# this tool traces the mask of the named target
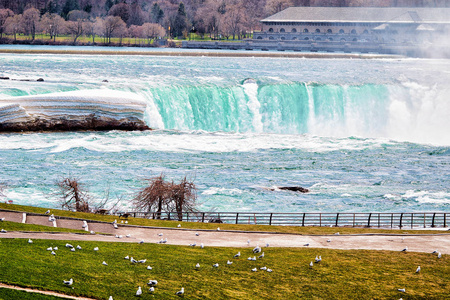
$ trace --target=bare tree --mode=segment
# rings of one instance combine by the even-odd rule
[[[0,183],[0,201],[4,201],[2,200],[7,196],[4,193],[5,188],[6,190],[6,185],[4,183]]]
[[[109,44],[111,41],[112,36],[117,32],[121,32],[126,26],[125,22],[119,17],[117,16],[109,16],[104,19],[103,25],[104,35],[104,36]]]
[[[164,28],[160,25],[155,23],[144,23],[142,26],[142,33],[144,38],[148,39],[148,44],[150,44],[151,39],[155,39],[156,38],[165,36],[166,33]]]
[[[196,203],[197,196],[196,187],[193,181],[188,181],[186,177],[184,177],[179,184],[174,184],[173,181],[170,188],[171,192],[171,200],[172,200],[171,204],[175,206],[175,211],[177,212],[178,220],[182,221],[183,217],[183,211],[190,212],[194,211]]]
[[[42,17],[41,22],[41,26],[45,32],[46,31],[50,36],[50,39],[52,39],[55,41],[57,35],[63,33],[66,29],[65,25],[65,21],[62,17],[57,14],[53,14],[47,13]]]
[[[30,9],[25,10],[22,16],[23,29],[24,29],[26,34],[30,34],[31,35],[33,42],[35,39],[35,35],[38,30],[39,20],[40,18],[40,14],[38,10],[34,8],[28,8]]]
[[[90,212],[89,205],[89,197],[86,191],[83,191],[82,187],[79,182],[76,178],[65,178],[60,181],[56,182],[56,184],[59,188],[61,196],[61,207],[68,209],[74,209],[79,212]]]
[[[16,41],[17,39],[17,34],[21,32],[23,29],[22,19],[22,15],[15,15],[11,17],[10,17],[6,20],[5,27],[7,33],[15,35],[14,36],[14,40]]]
[[[162,174],[159,176],[148,179],[148,185],[136,195],[134,199],[134,203],[137,209],[141,210],[148,211],[156,210],[156,219],[160,219],[162,210],[164,206],[167,208],[170,195],[169,189],[170,191],[169,184],[165,180]]]
[[[6,20],[14,15],[13,11],[9,9],[0,9],[0,38],[4,37],[3,36],[3,32],[5,31],[6,27]]]

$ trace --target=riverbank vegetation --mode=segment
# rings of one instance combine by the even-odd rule
[[[436,255],[429,253],[394,252],[386,251],[316,249],[312,248],[262,248],[266,256],[250,262],[246,257],[253,256],[252,247],[236,249],[231,248],[174,246],[161,244],[140,244],[69,241],[35,240],[30,244],[24,239],[2,239],[0,245],[0,269],[0,281],[4,283],[106,300],[111,296],[116,300],[133,298],[140,285],[143,292],[141,299],[159,298],[164,299],[174,299],[175,293],[184,287],[186,299],[393,299],[443,299],[448,296],[450,267],[446,254],[439,259]],[[65,247],[66,242],[81,246],[81,250],[71,251]],[[148,280],[158,280],[153,294],[149,292]],[[131,263],[126,256],[140,260],[146,259],[145,263]],[[56,255],[51,255],[47,248],[57,246]],[[73,286],[64,285],[63,280],[73,279]],[[323,258],[321,262],[310,264],[319,255]],[[240,258],[233,258],[238,251],[242,252]],[[414,272],[420,264],[422,270],[418,273]],[[274,271],[261,270],[262,266]],[[234,262],[227,266],[227,260]],[[212,267],[218,262],[218,267]]]
[[[207,0],[203,1],[189,0],[103,0],[99,1],[89,0],[19,0],[15,1],[3,0],[0,3],[0,43],[50,44],[107,45],[160,46],[166,44],[166,39],[201,39],[212,40],[223,39],[230,40],[250,38],[253,32],[261,29],[260,20],[291,6],[410,6],[449,7],[449,2],[442,0],[303,0]],[[176,46],[175,42],[171,41],[167,45]]]

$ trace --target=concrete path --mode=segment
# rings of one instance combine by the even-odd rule
[[[0,283],[0,288],[4,288],[18,290],[27,292],[31,293],[35,293],[53,296],[59,297],[65,299],[85,300],[95,300],[95,299],[83,297],[79,297],[71,296],[51,291],[44,291],[30,288],[26,288],[17,286]]]
[[[149,243],[157,243],[163,239],[167,239],[167,244],[180,245],[189,245],[195,243],[199,246],[202,242],[205,246],[234,247],[254,247],[258,245],[264,247],[267,243],[272,247],[306,247],[319,248],[342,249],[346,250],[353,249],[383,250],[400,251],[408,246],[408,251],[419,252],[431,252],[437,250],[444,254],[450,254],[450,232],[444,230],[442,234],[417,234],[416,230],[414,234],[389,234],[323,235],[308,235],[290,234],[211,230],[193,230],[181,228],[163,228],[141,227],[118,224],[118,229],[114,229],[113,225],[109,223],[88,222],[89,229],[93,231],[112,234],[112,236],[96,234],[91,235],[87,234],[83,235],[70,233],[38,233],[14,232],[0,233],[0,238],[20,238],[66,240],[118,242],[136,243],[142,241]],[[79,220],[57,219],[57,226],[62,227],[82,230],[83,221]],[[4,217],[8,221],[20,222],[22,218],[22,213],[0,211],[0,217]],[[36,224],[51,226],[47,216],[28,216],[26,221]],[[340,228],[335,228],[337,233]]]

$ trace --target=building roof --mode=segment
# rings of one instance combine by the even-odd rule
[[[375,23],[450,23],[450,8],[426,8],[404,7],[291,7],[260,21],[262,22],[352,22]]]

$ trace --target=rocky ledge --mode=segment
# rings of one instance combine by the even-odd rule
[[[13,97],[0,100],[0,131],[7,132],[36,131],[58,131],[101,130],[146,130],[151,129],[144,123],[144,114],[146,107],[145,101],[134,94],[125,92],[106,90],[77,91],[47,94],[33,96]]]

